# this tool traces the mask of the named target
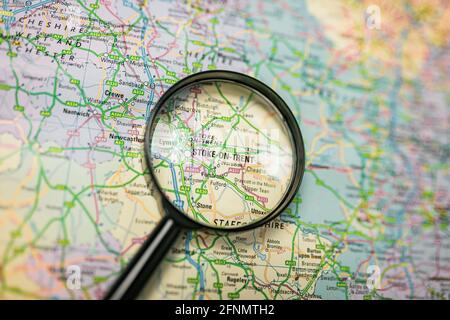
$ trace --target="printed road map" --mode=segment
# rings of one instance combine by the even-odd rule
[[[194,230],[182,234],[153,277],[148,298],[162,299],[450,299],[449,154],[450,64],[449,55],[450,9],[447,1],[266,1],[28,0],[3,0],[0,9],[0,299],[100,299],[162,216],[156,189],[147,187],[148,173],[143,166],[143,135],[148,117],[159,98],[174,82],[201,70],[225,69],[246,73],[266,83],[283,97],[299,122],[305,142],[306,170],[300,192],[279,218],[253,231],[224,234]],[[201,197],[211,186],[177,191]]]

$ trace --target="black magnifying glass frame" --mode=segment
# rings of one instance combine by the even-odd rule
[[[138,296],[154,271],[182,230],[194,230],[201,229],[226,233],[244,231],[260,227],[276,217],[289,205],[297,193],[303,178],[305,167],[305,154],[303,137],[295,117],[290,109],[281,97],[267,85],[257,79],[241,73],[225,70],[204,71],[187,76],[176,83],[166,91],[155,105],[147,122],[144,140],[144,154],[146,165],[149,170],[151,180],[155,183],[156,188],[161,195],[162,206],[164,210],[163,217],[111,287],[105,297],[106,300],[134,299]],[[277,206],[265,217],[259,220],[233,228],[225,228],[209,226],[195,221],[179,210],[165,195],[153,170],[151,152],[151,143],[158,113],[165,104],[176,92],[194,84],[198,84],[203,82],[226,82],[235,83],[257,92],[271,103],[280,113],[291,136],[294,155],[296,162],[294,162],[295,167],[292,173],[290,186]]]

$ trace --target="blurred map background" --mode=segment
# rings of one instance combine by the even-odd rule
[[[167,88],[188,74],[209,69],[227,69],[247,73],[267,83],[289,103],[301,126],[307,152],[307,168],[301,190],[287,210],[277,220],[256,230],[226,235],[198,231],[184,233],[160,267],[153,281],[150,299],[450,299],[449,154],[450,59],[449,54],[450,9],[448,1],[275,1],[70,0],[3,0],[0,13],[0,298],[100,299],[161,216],[142,167],[143,130],[153,105]]]

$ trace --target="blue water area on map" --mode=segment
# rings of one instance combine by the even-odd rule
[[[185,251],[187,260],[195,267],[198,273],[199,279],[200,292],[199,299],[201,300],[205,299],[203,294],[205,287],[204,275],[203,271],[201,267],[198,263],[193,260],[190,254],[190,243],[192,239],[192,231],[188,231],[186,236],[185,245]]]

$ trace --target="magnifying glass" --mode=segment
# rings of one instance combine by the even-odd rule
[[[282,98],[266,85],[255,78],[236,72],[217,70],[197,73],[182,79],[166,91],[155,106],[146,127],[144,148],[146,164],[152,179],[160,193],[164,214],[162,219],[113,285],[105,299],[136,299],[148,282],[151,275],[183,229],[205,229],[227,232],[243,231],[261,226],[281,213],[289,204],[297,192],[304,173],[305,155],[302,135],[294,116]]]

